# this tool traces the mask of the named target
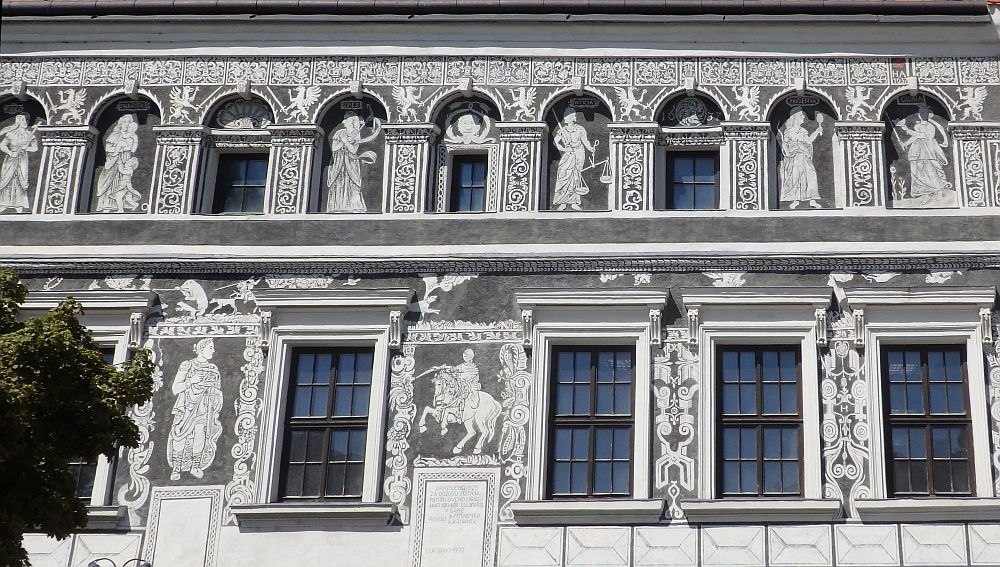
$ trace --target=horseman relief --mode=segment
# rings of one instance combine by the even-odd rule
[[[452,449],[453,454],[461,454],[470,440],[476,438],[473,454],[482,453],[484,443],[491,441],[496,433],[496,423],[502,411],[502,405],[490,394],[482,390],[479,368],[474,361],[475,354],[472,349],[465,349],[462,354],[463,361],[455,366],[443,365],[433,367],[416,378],[433,373],[432,383],[434,388],[433,403],[423,408],[419,423],[419,429],[422,434],[428,430],[427,418],[432,417],[441,425],[441,436],[447,435],[450,424],[462,424],[465,429],[465,434]]]

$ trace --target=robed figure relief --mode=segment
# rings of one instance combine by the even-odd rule
[[[0,164],[0,212],[12,207],[16,212],[22,212],[29,207],[28,198],[28,154],[38,150],[35,128],[28,128],[26,114],[20,114],[15,117],[14,123],[0,131],[0,150],[3,154],[3,158]]]
[[[586,129],[577,123],[577,112],[574,107],[569,107],[566,111],[562,122],[558,125],[557,130],[553,138],[553,144],[560,153],[552,203],[556,210],[564,210],[568,207],[573,210],[581,210],[581,197],[589,193],[589,189],[583,177],[583,172],[586,166],[586,152],[594,153],[596,147],[589,142]]]
[[[467,442],[478,434],[473,453],[480,454],[484,443],[494,438],[496,422],[502,410],[501,404],[490,394],[481,390],[481,385],[478,366],[474,361],[474,352],[470,349],[464,349],[462,363],[453,366],[443,365],[433,367],[422,374],[435,373],[433,380],[434,390],[433,405],[424,408],[419,421],[419,430],[424,433],[427,429],[426,420],[428,416],[434,417],[441,425],[441,435],[447,434],[449,424],[459,423],[465,426],[466,434],[453,449],[453,453],[457,454],[462,452]]]
[[[218,440],[222,431],[219,416],[223,401],[221,386],[221,377],[218,367],[210,361],[215,352],[214,339],[206,338],[199,341],[195,347],[196,357],[181,363],[172,385],[172,391],[176,397],[172,412],[172,424],[169,431],[167,460],[171,468],[170,480],[180,480],[180,472],[188,472],[196,478],[201,478],[214,459]]]
[[[381,131],[381,123],[378,118],[372,117],[373,124],[371,133],[365,136],[361,135],[366,122],[354,112],[347,112],[340,128],[330,136],[331,154],[331,162],[327,169],[327,185],[328,191],[326,212],[366,212],[367,210],[362,190],[363,178],[362,164],[370,165],[376,163],[377,155],[372,151],[358,152],[360,146],[375,139]]]
[[[806,113],[799,107],[795,107],[778,134],[778,141],[782,154],[782,159],[779,172],[780,182],[780,202],[790,202],[790,209],[796,209],[803,200],[811,207],[821,209],[818,179],[814,161],[814,142],[823,132],[823,114],[816,113],[816,128],[811,132],[805,127]]]
[[[948,160],[943,150],[948,145],[946,131],[940,124],[932,120],[934,116],[928,105],[922,104],[918,106],[916,119],[911,128],[904,118],[896,122],[897,132],[900,146],[906,153],[910,174],[909,195],[923,205],[945,201],[950,198],[954,186],[948,181],[945,168],[948,164]]]
[[[119,213],[137,210],[142,196],[133,186],[132,179],[139,163],[135,155],[138,145],[138,124],[133,114],[125,114],[120,117],[105,140],[106,161],[97,181],[95,211]]]

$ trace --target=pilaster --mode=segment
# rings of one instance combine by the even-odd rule
[[[69,214],[74,212],[87,162],[89,149],[95,141],[97,132],[96,127],[86,126],[38,126],[43,147],[42,151],[37,202],[34,209],[41,214]]]
[[[657,123],[626,124],[610,124],[611,155],[614,165],[615,176],[613,205],[615,210],[636,211],[653,209],[653,178],[654,150],[660,128]]]
[[[382,126],[386,142],[386,184],[387,190],[383,207],[383,212],[406,213],[420,213],[426,210],[429,158],[432,144],[440,130],[435,124],[387,124]]]
[[[151,194],[150,210],[157,214],[183,214],[191,212],[197,187],[197,176],[207,131],[206,127],[174,126],[156,126],[154,130],[156,137],[155,167],[153,175],[154,189]]]
[[[837,205],[847,207],[885,207],[884,157],[883,138],[885,127],[883,122],[836,122],[835,131],[841,144],[845,175],[846,194],[837,196]]]
[[[961,207],[981,207],[1000,206],[1000,179],[996,179],[997,171],[991,172],[990,163],[996,163],[990,160],[991,144],[1000,144],[1000,123],[950,123],[949,130],[955,143],[956,161],[956,175]],[[994,161],[998,157],[993,155]]]
[[[268,204],[267,212],[278,215],[304,213],[308,205],[311,188],[313,163],[318,145],[322,138],[322,131],[315,125],[269,127],[271,147],[268,184],[271,197]]]
[[[768,138],[770,134],[770,127],[769,123],[747,122],[723,122],[723,134],[728,148],[730,176],[730,208],[734,210],[763,210],[767,208],[767,168],[766,159]]]
[[[540,122],[532,123],[497,123],[500,141],[500,152],[502,163],[498,212],[538,211],[540,195],[542,164],[542,145],[547,135],[547,124]]]

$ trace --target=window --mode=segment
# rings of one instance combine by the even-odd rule
[[[286,499],[305,498],[316,499],[361,498],[363,492],[366,444],[374,355],[374,349],[331,349],[301,348],[292,352],[292,366],[285,436],[281,496]]]
[[[551,465],[549,493],[551,497],[628,497],[631,493],[631,462],[634,424],[633,399],[634,351],[624,349],[579,347],[561,347],[554,350],[552,375],[553,379],[551,446]]]
[[[721,394],[719,398],[721,423],[718,431],[721,437],[719,491],[722,497],[740,496],[801,495],[801,432],[799,350],[796,346],[759,348],[729,347],[719,349],[717,365]]]
[[[264,198],[268,161],[268,154],[224,154],[219,156],[215,193],[212,208],[212,213],[261,213],[264,209]]]
[[[667,182],[665,204],[667,209],[718,209],[719,169],[719,152],[705,151],[703,152],[667,152]]]
[[[887,486],[890,496],[956,496],[971,495],[969,418],[965,366],[965,349],[959,347],[909,346],[884,349],[882,366],[887,404],[886,424],[889,462]]]
[[[97,474],[98,462],[94,461],[87,461],[82,458],[78,458],[67,464],[75,479],[76,493],[76,497],[85,504],[91,504]],[[115,347],[107,347],[100,349],[104,361],[109,364],[114,364],[115,354]],[[98,461],[102,458],[98,456]],[[113,473],[113,467],[111,469]]]
[[[488,159],[486,155],[471,154],[467,155],[458,155],[454,157],[451,185],[450,210],[454,212],[481,212],[485,210],[485,198],[486,176]]]

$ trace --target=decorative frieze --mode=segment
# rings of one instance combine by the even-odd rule
[[[432,124],[383,125],[386,140],[388,169],[387,191],[383,208],[383,212],[410,213],[424,212],[428,175],[428,158],[432,141],[439,132],[439,128]]]
[[[190,212],[196,188],[201,148],[204,143],[207,129],[203,128],[159,126],[154,128],[157,146],[154,159],[155,167],[153,176],[154,186],[151,210],[158,214],[181,214]]]
[[[280,128],[270,127],[272,148],[269,170],[270,180],[269,185],[272,198],[270,204],[271,212],[275,214],[292,214],[305,212],[309,198],[314,156],[321,139],[320,130],[315,126],[308,125],[297,128],[284,127]]]
[[[41,172],[36,212],[43,214],[71,214],[75,207],[87,159],[87,153],[96,138],[97,130],[91,126],[64,127],[40,126],[42,145]]]
[[[615,205],[618,210],[633,211],[647,210],[652,208],[653,166],[653,150],[660,127],[655,123],[646,123],[642,124],[609,124],[612,152],[614,161],[617,181]]]
[[[837,195],[838,206],[855,207],[864,207],[869,206],[880,207],[885,205],[883,185],[883,138],[885,126],[882,122],[840,122],[835,125],[835,131],[841,144],[846,168],[845,178],[847,188],[846,195]]]
[[[723,127],[723,132],[729,152],[730,190],[730,208],[737,211],[763,210],[767,208],[767,170],[766,159],[767,141],[770,134],[770,125],[766,123],[725,123]]]

